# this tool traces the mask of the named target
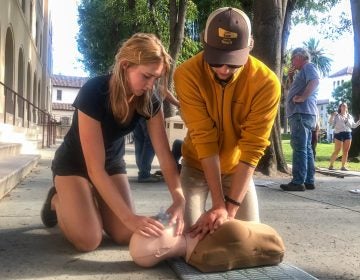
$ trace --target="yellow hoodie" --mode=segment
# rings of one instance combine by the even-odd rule
[[[175,89],[180,102],[181,115],[188,129],[182,149],[183,157],[190,166],[201,169],[201,159],[218,154],[220,158],[221,168],[221,174],[233,173],[239,161],[256,166],[265,149],[270,143],[268,139],[277,113],[281,92],[279,80],[275,74],[264,64],[250,55],[247,62],[242,68],[235,72],[231,80],[224,87],[217,81],[211,68],[203,59],[203,51],[183,63],[177,68],[174,75]]]

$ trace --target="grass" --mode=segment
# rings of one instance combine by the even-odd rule
[[[330,157],[332,153],[334,148],[334,144],[333,143],[327,144],[329,143],[319,143],[317,144],[316,153],[315,166],[318,167],[328,168],[329,164]],[[292,160],[292,150],[290,144],[290,140],[282,140],[282,146],[285,158],[287,163],[291,164]],[[356,171],[360,171],[360,163],[348,162],[346,166],[350,170]],[[341,161],[337,160],[334,164],[335,169],[339,169],[341,166]]]

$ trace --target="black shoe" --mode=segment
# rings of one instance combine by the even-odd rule
[[[306,189],[308,190],[312,190],[315,189],[315,184],[311,183],[306,183],[304,184]]]
[[[282,190],[287,191],[305,191],[305,187],[304,184],[295,184],[292,182],[291,182],[287,184],[281,184],[280,187]]]
[[[161,170],[156,170],[158,171],[155,171],[154,175],[157,176],[163,177],[161,176],[163,176]]]
[[[55,211],[51,209],[51,201],[53,197],[56,193],[56,190],[54,186],[49,189],[49,190],[45,201],[41,210],[41,217],[43,224],[47,227],[53,227],[57,225],[57,218],[56,213]]]
[[[138,177],[138,182],[141,183],[155,183],[160,182],[160,181],[162,177],[154,175],[154,174],[149,175],[151,176],[145,177]]]

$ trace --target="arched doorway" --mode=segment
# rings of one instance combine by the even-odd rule
[[[32,101],[31,100],[31,70],[30,63],[28,63],[27,70],[27,93],[26,97],[27,101]],[[27,118],[28,121],[31,121],[32,117],[31,116],[31,107],[30,107],[28,102],[27,102],[26,106]]]
[[[21,48],[19,49],[18,62],[18,81],[17,92],[19,96],[24,97],[24,64],[23,49]],[[18,99],[17,97],[18,111],[17,109],[18,115],[18,117],[23,119],[24,117],[24,103],[23,99],[19,97]],[[23,121],[22,119],[22,123],[23,125]]]
[[[37,76],[35,72],[33,79],[33,91],[32,89],[33,95],[32,102],[34,106],[37,106],[36,102],[37,100],[37,85],[36,78],[37,80],[36,76]],[[33,107],[33,116],[32,118],[34,123],[37,123],[36,113],[36,109],[37,108]]]
[[[13,34],[10,27],[7,30],[6,34],[5,45],[5,73],[4,82],[7,87],[11,89],[13,89],[14,71],[14,45]],[[6,108],[5,113],[8,113],[13,114],[14,112],[14,99],[13,95],[11,91],[7,89],[5,89],[5,106]]]

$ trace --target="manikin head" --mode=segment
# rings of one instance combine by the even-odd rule
[[[143,267],[150,267],[155,265],[161,261],[173,257],[180,256],[184,256],[186,248],[186,243],[184,235],[175,235],[175,225],[171,226],[168,226],[164,229],[163,234],[159,237],[146,237],[138,233],[134,233],[131,238],[130,242],[129,247],[130,254],[136,264]]]

